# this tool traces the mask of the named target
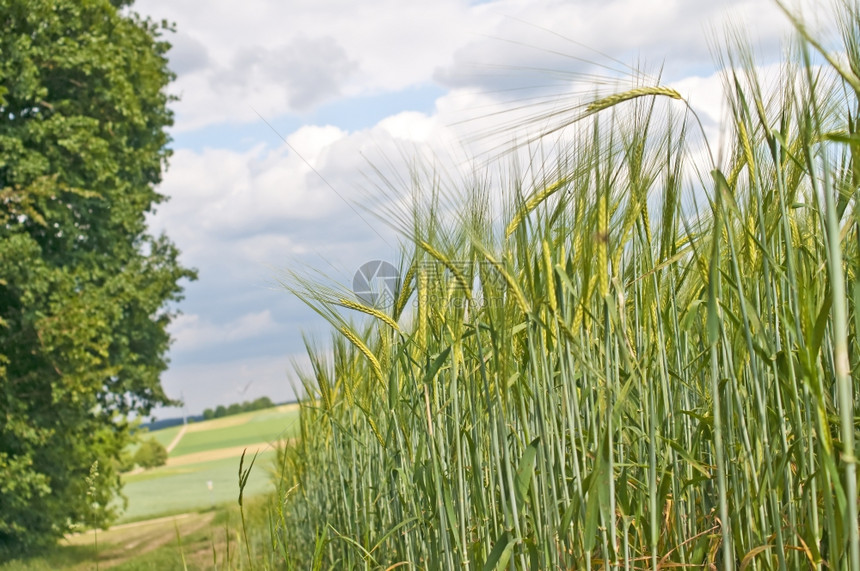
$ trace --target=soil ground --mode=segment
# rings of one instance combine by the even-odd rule
[[[139,557],[171,542],[177,544],[177,536],[187,536],[209,525],[215,516],[214,512],[207,513],[189,513],[115,526],[106,531],[89,532],[67,536],[66,541],[67,545],[94,546],[96,538],[99,543],[109,546],[103,551],[99,550],[98,557],[99,568],[110,568]]]

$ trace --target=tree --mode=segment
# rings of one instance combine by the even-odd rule
[[[134,463],[143,468],[151,468],[164,465],[168,457],[168,450],[160,443],[152,437],[143,441],[134,456]]]
[[[153,407],[172,403],[159,384],[170,340],[166,328],[172,320],[171,304],[181,298],[181,280],[195,275],[178,262],[178,249],[164,236],[148,235],[145,217],[163,198],[155,189],[169,154],[166,128],[173,123],[166,87],[173,77],[165,55],[170,45],[162,39],[167,26],[117,9],[129,2],[101,0],[0,0],[0,215],[0,526],[0,551],[33,548],[61,535],[82,520],[103,526],[115,515],[112,500],[120,489],[116,462],[129,439],[129,414],[148,415]]]
[[[263,396],[253,401],[252,406],[252,410],[261,410],[273,407],[274,405],[273,401],[267,396]]]

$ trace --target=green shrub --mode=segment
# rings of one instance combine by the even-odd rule
[[[164,465],[168,457],[168,453],[165,447],[154,438],[150,438],[142,443],[134,456],[134,462],[139,466],[143,468],[151,468]]]

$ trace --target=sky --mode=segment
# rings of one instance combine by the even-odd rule
[[[711,50],[728,21],[746,28],[764,65],[776,58],[789,26],[771,0],[361,0],[243,0],[138,0],[132,9],[143,15],[175,22],[176,32],[168,34],[170,67],[176,74],[172,155],[159,190],[170,198],[148,218],[152,233],[166,233],[182,250],[181,262],[198,270],[200,279],[187,285],[171,330],[174,341],[162,383],[170,397],[184,399],[185,408],[161,408],[154,413],[157,418],[200,413],[205,408],[267,396],[278,402],[294,399],[295,366],[304,363],[303,333],[326,343],[327,324],[280,285],[289,271],[318,271],[348,288],[358,267],[370,260],[396,261],[400,236],[386,218],[390,203],[408,195],[408,183],[398,192],[380,192],[374,178],[377,171],[390,174],[396,190],[414,157],[476,157],[489,142],[469,135],[516,116],[513,110],[521,98],[551,95],[560,99],[595,87],[583,84],[585,73],[613,74],[624,89],[624,64],[662,73],[662,82],[678,89],[700,114],[707,130],[718,131],[721,113],[720,83]]]

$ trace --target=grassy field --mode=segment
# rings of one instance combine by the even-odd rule
[[[172,467],[163,467],[126,477],[125,493],[129,500],[128,507],[120,519],[120,523],[152,518],[164,513],[179,513],[201,509],[214,505],[236,502],[239,492],[237,475],[239,459],[234,456],[224,459]],[[276,454],[269,448],[258,456],[244,492],[248,497],[271,491],[271,469]],[[212,482],[212,490],[207,486]]]
[[[180,430],[182,425],[172,427],[159,430],[142,435],[144,439],[153,438],[159,443],[164,446],[168,446],[173,439]]]
[[[250,497],[271,490],[271,473],[275,456],[273,447],[277,442],[294,437],[298,428],[298,409],[293,404],[279,407],[190,424],[174,449],[170,452],[167,465],[146,471],[123,475],[124,493],[128,499],[128,506],[120,518],[119,523],[141,520],[164,514],[204,509],[213,505],[236,501],[238,494],[238,466],[242,451],[247,447],[246,466],[256,450],[260,452],[247,483],[245,494]],[[176,437],[182,427],[172,427],[151,433],[154,438],[166,445]]]
[[[174,569],[211,569],[214,561],[223,566],[225,559],[245,562],[247,555],[236,548],[241,542],[237,501],[239,493],[238,472],[241,453],[247,448],[245,463],[247,469],[254,452],[258,455],[243,492],[252,518],[257,517],[266,507],[265,495],[273,490],[272,475],[275,471],[275,447],[279,441],[295,437],[298,429],[298,407],[293,404],[188,425],[169,457],[167,466],[123,475],[124,493],[128,499],[127,506],[113,529],[98,532],[98,549],[92,532],[70,536],[55,549],[39,556],[0,565],[0,571],[90,570],[98,558],[99,567],[131,571]],[[181,432],[182,426],[152,432],[151,436],[166,446]],[[254,529],[265,530],[266,525],[257,525]]]
[[[247,564],[248,553],[241,530],[240,516],[236,507],[222,507],[215,510],[183,514],[117,526],[107,531],[101,531],[97,534],[87,533],[69,537],[55,548],[37,556],[0,564],[0,571],[50,571],[61,569],[68,571],[89,571],[98,568],[119,571],[160,571],[177,569],[200,570],[240,568]],[[250,531],[249,540],[255,568],[273,567],[262,546],[266,539],[265,535]],[[252,524],[252,530],[262,530],[266,527],[260,523],[266,516],[266,497],[260,497],[247,503],[246,517]]]
[[[295,435],[298,424],[291,422],[285,424],[284,407],[270,411],[252,412],[189,425],[187,431],[170,455],[171,457],[223,448],[256,444],[287,439]]]

